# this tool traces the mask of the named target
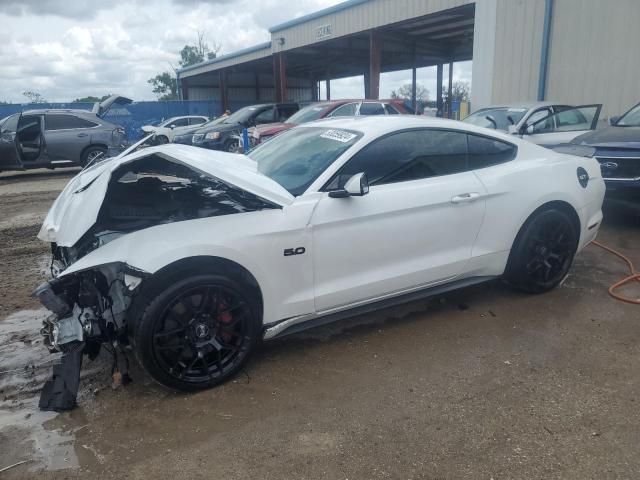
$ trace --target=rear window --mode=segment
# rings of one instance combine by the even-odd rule
[[[45,130],[52,130],[75,129],[91,128],[97,126],[98,124],[73,115],[65,114],[47,114],[45,117]]]

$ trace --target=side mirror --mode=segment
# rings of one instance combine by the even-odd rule
[[[619,120],[620,118],[620,116],[611,116],[609,120],[610,125],[615,126]]]
[[[363,196],[369,193],[369,185],[366,173],[362,172],[352,176],[346,183],[344,188],[342,189],[329,192],[329,197],[334,198],[344,198],[354,196]]]
[[[175,126],[177,125],[173,124],[171,126],[170,124],[170,129],[173,129],[177,127]]]
[[[526,125],[523,133],[529,135],[533,135],[534,133],[534,125]]]

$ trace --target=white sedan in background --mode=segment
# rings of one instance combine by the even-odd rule
[[[601,209],[605,188],[596,159],[558,153],[508,135],[460,122],[409,116],[330,119],[300,125],[259,146],[247,156],[173,144],[145,149],[97,164],[76,176],[56,200],[38,236],[53,245],[53,279],[35,292],[45,306],[54,312],[43,332],[50,349],[77,352],[72,345],[130,340],[147,372],[161,384],[183,390],[207,388],[226,380],[239,371],[259,339],[270,339],[375,308],[439,293],[500,277],[523,292],[543,293],[557,286],[567,274],[575,254],[596,237],[602,218]]]
[[[173,117],[163,121],[158,126],[148,125],[141,127],[141,129],[145,135],[155,133],[156,137],[156,142],[160,144],[172,142],[175,136],[179,135],[188,130],[203,124],[209,121],[209,118],[205,116],[182,116],[178,117]]]

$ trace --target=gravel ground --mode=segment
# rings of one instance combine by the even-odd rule
[[[0,376],[0,468],[22,460],[29,461],[2,474],[2,479],[150,478],[199,479],[212,478],[391,479],[640,479],[640,360],[640,307],[616,302],[607,295],[606,287],[626,273],[624,264],[592,245],[580,254],[563,286],[541,297],[517,294],[496,281],[436,298],[381,311],[264,345],[237,379],[219,388],[191,395],[174,393],[152,383],[137,365],[133,365],[133,384],[113,391],[109,386],[109,365],[106,357],[85,364],[78,409],[61,415],[38,413],[33,399],[48,372],[47,368],[23,369],[51,359],[37,339],[37,325],[44,314],[28,295],[47,273],[47,246],[34,239],[43,216],[71,172],[0,174],[0,370],[19,369]],[[627,254],[640,266],[640,219],[609,211],[599,239]]]

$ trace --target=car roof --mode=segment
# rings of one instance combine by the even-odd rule
[[[71,114],[84,115],[89,115],[96,116],[91,111],[82,109],[33,109],[29,110],[26,110],[21,113],[26,114],[36,114],[57,113]]]
[[[513,143],[521,143],[514,136],[498,131],[476,126],[465,122],[434,117],[410,115],[394,115],[392,116],[362,116],[331,118],[317,120],[299,125],[294,128],[310,128],[314,127],[346,129],[361,132],[367,137],[377,137],[404,129],[421,128],[435,128],[457,130],[498,138]]]
[[[489,109],[504,108],[524,108],[529,109],[547,106],[558,105],[565,105],[559,102],[543,101],[537,101],[535,102],[517,102],[501,104],[490,105],[477,110],[478,111]]]

